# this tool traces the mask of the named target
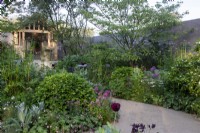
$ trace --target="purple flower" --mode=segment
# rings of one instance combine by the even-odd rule
[[[153,72],[156,70],[156,67],[154,66],[150,68],[150,71]]]
[[[149,130],[150,133],[150,130],[155,128],[156,125],[155,124],[149,125],[147,125],[147,129],[143,123],[137,123],[139,124],[135,123],[132,125],[132,132],[130,133],[139,133],[148,132],[146,130],[150,129]]]
[[[110,96],[110,90],[106,90],[103,95],[103,96],[107,98],[108,97]]]
[[[3,1],[4,0],[0,0],[0,5]]]
[[[152,78],[154,78],[154,79],[159,77],[159,74],[154,74],[153,73]]]
[[[120,108],[120,103],[115,103],[114,101],[111,105],[112,110],[116,112],[118,112]]]
[[[132,132],[130,133],[133,133],[144,132],[145,128],[145,125],[141,123],[139,124],[135,124],[135,122],[132,126]]]
[[[156,126],[156,124],[151,124],[153,125],[148,125],[149,129],[154,129]]]
[[[156,124],[152,124],[151,127],[152,129],[156,127]]]

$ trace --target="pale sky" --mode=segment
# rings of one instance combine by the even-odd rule
[[[186,11],[189,11],[189,14],[185,15],[182,19],[183,21],[195,19],[200,18],[200,0],[174,0],[174,2],[178,1],[182,1],[183,2],[180,7],[179,10],[180,13],[182,13]],[[152,6],[153,6],[157,3],[155,2],[162,2],[162,0],[148,0],[149,4]],[[91,27],[95,29],[95,33],[94,34],[95,36],[99,35],[99,33],[100,31],[96,28],[90,24],[90,28]]]
[[[183,1],[183,2],[180,8],[179,12],[189,11],[189,14],[184,16],[182,20],[185,21],[183,20],[188,20],[200,18],[200,0],[180,0]],[[150,5],[156,5],[154,4],[158,1],[160,2],[163,0],[148,0]],[[181,1],[179,0],[173,0],[176,1]]]
[[[189,14],[185,15],[182,20],[184,21],[186,20],[190,20],[200,18],[200,0],[174,0],[174,2],[179,1],[183,1],[183,2],[179,10],[180,13],[185,11],[189,11]],[[155,2],[160,2],[163,0],[148,0],[149,4],[152,6],[153,6],[157,3]],[[92,24],[89,24],[89,27],[94,28],[95,28],[95,35],[98,35],[98,31],[100,30],[96,29],[93,25],[92,27]],[[31,0],[27,0],[25,1],[29,1]]]

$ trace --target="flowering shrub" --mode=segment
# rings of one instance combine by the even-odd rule
[[[93,115],[98,117],[99,121],[103,124],[106,124],[106,122],[111,122],[113,121],[115,116],[114,113],[111,108],[111,92],[110,90],[106,90],[101,86],[96,86],[94,87],[94,91],[96,94],[96,101],[91,103],[90,107],[90,111],[94,114]]]
[[[163,85],[163,81],[161,77],[162,71],[161,71],[154,66],[150,68],[150,71],[146,71],[145,74],[144,80],[148,85],[149,88],[154,89],[159,89],[164,87]]]

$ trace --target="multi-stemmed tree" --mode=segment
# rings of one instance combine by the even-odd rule
[[[101,34],[107,35],[112,38],[120,49],[122,53],[124,60],[130,61],[131,65],[132,64],[143,56],[150,54],[151,46],[156,43],[160,45],[165,44],[169,42],[169,38],[171,38],[170,34],[170,29],[179,23],[181,18],[183,14],[179,14],[177,11],[181,3],[180,2],[176,3],[170,3],[165,0],[161,3],[157,3],[154,7],[149,5],[147,0],[121,0],[107,1],[91,0],[90,3],[89,9],[85,12],[85,16],[88,17],[89,21],[91,22],[102,31]]]

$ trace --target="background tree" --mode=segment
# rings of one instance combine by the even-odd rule
[[[161,45],[168,43],[170,36],[168,36],[171,28],[179,23],[181,18],[183,14],[178,14],[177,10],[181,3],[180,2],[172,4],[170,4],[165,0],[161,3],[157,3],[154,8],[149,5],[147,0],[134,0],[112,1],[104,1],[92,0],[91,3],[90,8],[85,12],[85,16],[89,18],[90,22],[91,22],[102,31],[101,34],[110,36],[116,43],[118,47],[123,55],[124,59],[130,61],[131,65],[136,61],[142,57],[140,56],[147,56],[152,52],[147,48],[153,43],[158,43],[162,42]]]
[[[82,9],[86,9],[86,2],[81,0],[76,1],[66,0],[52,0],[48,1],[44,0],[32,0],[30,4],[31,14],[35,13],[39,13],[43,14],[48,17],[49,23],[48,22],[49,25],[52,29],[55,37],[58,41],[62,41],[64,48],[65,54],[69,53],[74,54],[84,53],[83,52],[84,44],[86,44],[85,40],[86,36],[86,32],[88,31],[87,26],[87,21],[84,17],[80,12]]]

